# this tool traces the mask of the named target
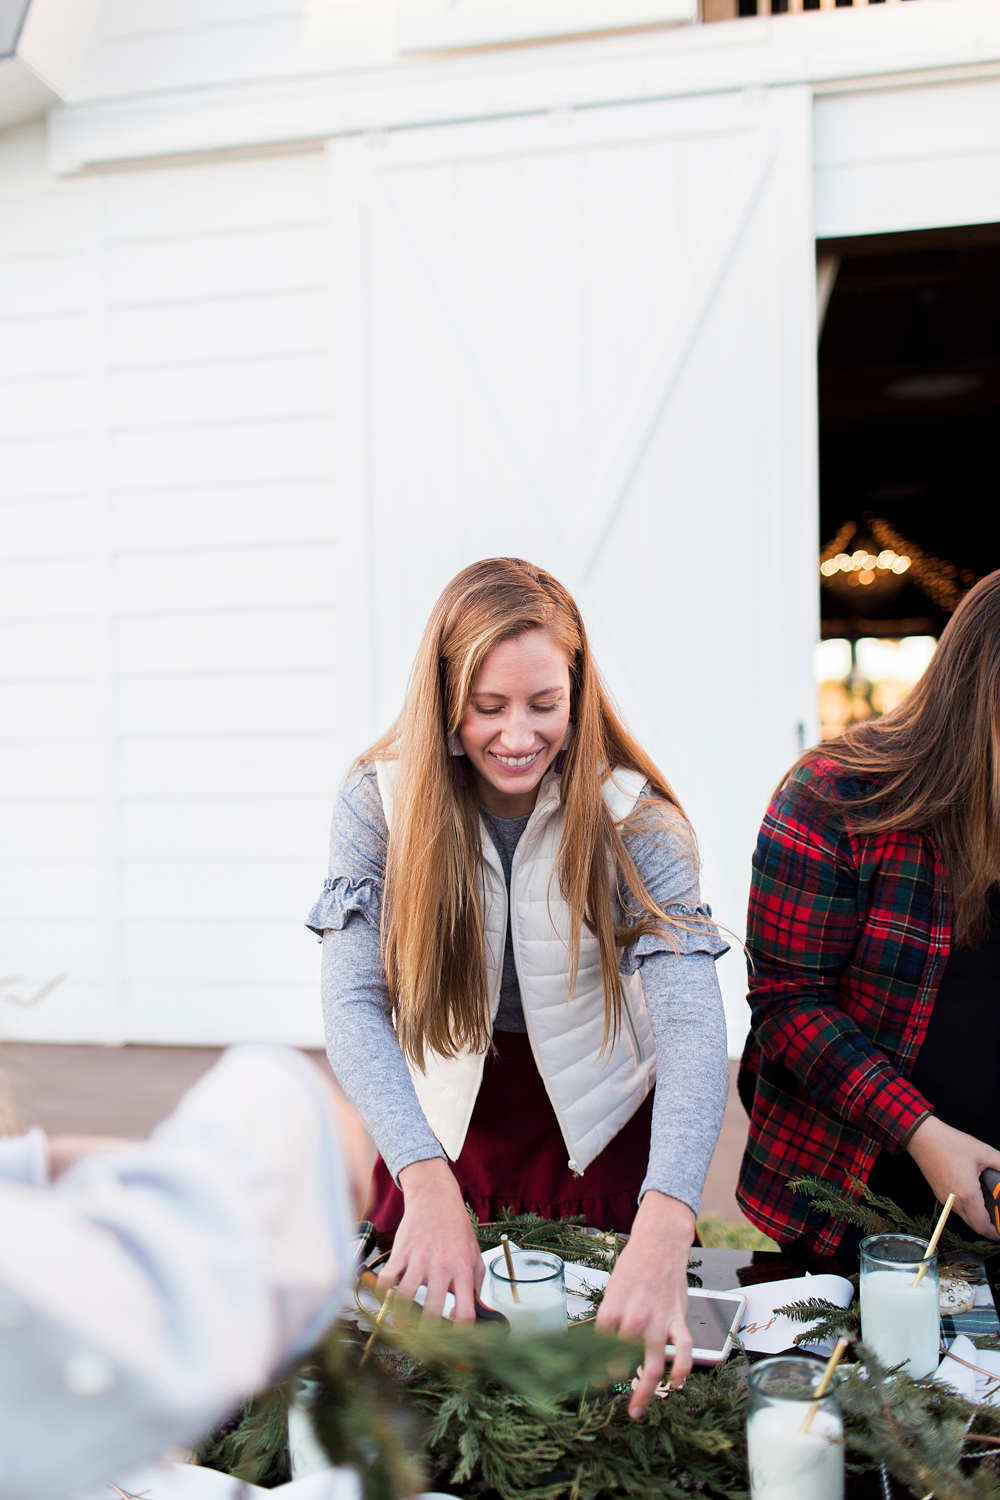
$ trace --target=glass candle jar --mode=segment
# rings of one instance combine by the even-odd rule
[[[936,1371],[940,1358],[940,1315],[937,1253],[925,1260],[927,1241],[910,1235],[887,1234],[866,1237],[860,1244],[860,1296],[862,1340],[883,1364],[890,1367],[903,1364],[907,1374],[916,1379]],[[919,1286],[914,1283],[922,1265],[928,1266]]]
[[[819,1402],[806,1432],[802,1430],[811,1409],[824,1367],[808,1358],[781,1356],[757,1362],[748,1375],[749,1405],[747,1423],[748,1462],[752,1500],[844,1500],[844,1460],[842,1419],[833,1386]]]
[[[511,1251],[514,1273],[513,1282],[508,1272],[505,1257],[502,1253],[494,1258],[490,1266],[490,1293],[493,1306],[508,1318],[513,1332],[565,1331],[567,1323],[564,1263],[558,1256],[545,1252],[529,1250]]]

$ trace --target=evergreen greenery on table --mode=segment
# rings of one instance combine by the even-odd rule
[[[380,1331],[369,1358],[362,1361],[366,1337],[352,1324],[337,1325],[297,1372],[241,1409],[227,1428],[204,1442],[197,1461],[269,1487],[287,1481],[286,1409],[299,1376],[319,1383],[313,1418],[318,1437],[334,1462],[357,1465],[368,1500],[393,1500],[425,1489],[446,1490],[473,1500],[599,1500],[686,1500],[693,1492],[723,1500],[742,1500],[748,1489],[745,1440],[747,1360],[742,1354],[720,1368],[692,1373],[682,1391],[655,1399],[641,1422],[628,1419],[628,1382],[641,1351],[597,1334],[589,1325],[565,1334],[513,1339],[493,1324],[459,1327],[415,1320],[408,1330]],[[860,1343],[853,1345],[856,1366],[839,1381],[849,1474],[871,1471],[883,1463],[896,1482],[896,1493],[947,1500],[986,1500],[1000,1495],[991,1457],[970,1462],[963,1455],[1000,1453],[1000,1408],[972,1405],[941,1384],[886,1373]],[[482,1245],[489,1248],[504,1231],[518,1244],[555,1250],[567,1260],[607,1268],[617,1246],[583,1235],[574,1221],[545,1221],[522,1215],[499,1225],[476,1226]],[[805,1188],[818,1204],[845,1217],[863,1213],[868,1232],[915,1227],[862,1190],[848,1197],[815,1182]],[[845,1318],[844,1310],[818,1303],[801,1306],[797,1314],[813,1337],[816,1316]]]

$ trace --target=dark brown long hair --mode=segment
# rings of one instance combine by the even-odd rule
[[[481,667],[495,644],[540,628],[549,630],[569,656],[572,733],[560,780],[560,801],[565,815],[558,859],[558,884],[571,913],[568,994],[575,987],[581,928],[585,925],[598,940],[605,998],[605,1046],[620,1026],[621,999],[616,946],[650,931],[676,932],[691,922],[668,916],[649,895],[601,791],[608,770],[632,769],[650,783],[654,798],[644,799],[626,823],[655,837],[668,823],[672,834],[694,840],[681,808],[665,778],[621,723],[591,655],[581,615],[571,595],[551,574],[517,558],[494,558],[467,567],[445,588],[425,628],[404,707],[395,724],[355,762],[399,760],[388,849],[382,944],[398,1039],[405,1054],[422,1067],[426,1048],[448,1057],[464,1047],[483,1051],[490,1043],[490,1014],[479,867],[481,842],[475,789],[457,785],[447,742],[462,722]],[[617,870],[621,894],[639,918],[628,928],[615,928],[611,872]]]
[[[827,756],[849,773],[873,780],[873,790],[843,805],[846,825],[867,832],[912,827],[926,831],[936,844],[949,875],[954,903],[953,945],[976,945],[987,928],[989,888],[1000,879],[1000,570],[982,579],[963,599],[948,624],[926,671],[901,703],[882,718],[854,726],[838,738],[809,750],[798,765]]]

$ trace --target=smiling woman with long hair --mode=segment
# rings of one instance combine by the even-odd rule
[[[396,723],[357,760],[334,812],[329,879],[307,921],[324,939],[323,994],[330,1061],[382,1153],[373,1181],[375,1223],[396,1236],[383,1279],[409,1296],[426,1283],[428,1311],[437,1312],[451,1289],[460,1318],[470,1318],[483,1270],[465,1204],[485,1220],[505,1208],[552,1217],[581,1213],[592,1226],[633,1231],[602,1301],[599,1323],[647,1342],[646,1372],[632,1409],[642,1412],[664,1367],[664,1343],[676,1344],[675,1383],[689,1370],[691,1342],[685,1323],[686,1268],[703,1181],[720,1126],[727,1085],[725,1030],[713,959],[726,950],[699,898],[694,836],[667,781],[619,720],[591,656],[581,616],[573,599],[551,575],[518,559],[499,558],[465,568],[444,590],[425,629],[404,707]]]
[[[863,1181],[913,1215],[929,1212],[953,1190],[957,1214],[976,1235],[999,1238],[984,1209],[978,1178],[984,1167],[1000,1169],[1000,724],[1000,572],[992,573],[967,594],[947,626],[926,672],[896,710],[805,753],[781,784],[763,822],[755,855],[748,930],[752,1027],[741,1070],[741,1093],[752,1119],[738,1198],[750,1219],[784,1245],[853,1254],[858,1236],[790,1191],[789,1181],[810,1173],[842,1187]]]

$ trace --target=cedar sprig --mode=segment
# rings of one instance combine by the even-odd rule
[[[243,1401],[231,1417],[193,1449],[193,1459],[198,1465],[233,1475],[245,1483],[270,1489],[291,1479],[287,1437],[287,1415],[291,1392],[291,1382],[282,1382],[250,1400]]]
[[[822,1180],[807,1175],[788,1181],[791,1191],[808,1199],[817,1210],[856,1225],[869,1235],[892,1233],[909,1234],[927,1240],[931,1234],[939,1216],[939,1207],[932,1215],[912,1217],[904,1213],[892,1199],[876,1194],[857,1178],[847,1176],[847,1190],[839,1189]],[[983,1240],[968,1241],[946,1226],[940,1238],[940,1247],[943,1252],[957,1251],[978,1256],[985,1260],[1000,1254],[1000,1243]]]
[[[545,1250],[558,1255],[564,1260],[587,1266],[591,1269],[612,1270],[623,1245],[618,1236],[610,1232],[597,1236],[584,1233],[585,1215],[580,1215],[552,1221],[531,1213],[517,1214],[508,1209],[503,1209],[500,1221],[481,1223],[472,1210],[467,1210],[482,1251],[500,1246],[501,1235],[506,1234],[523,1249]]]
[[[785,1315],[795,1322],[810,1323],[811,1327],[793,1339],[794,1344],[818,1343],[845,1335],[855,1339],[860,1334],[860,1302],[856,1298],[848,1307],[843,1308],[823,1298],[809,1298],[775,1309],[777,1313]]]

